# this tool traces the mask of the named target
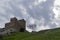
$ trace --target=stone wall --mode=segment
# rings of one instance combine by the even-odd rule
[[[12,28],[17,32],[21,31],[25,31],[26,21],[23,19],[19,20],[18,21],[16,17],[12,18],[11,18],[10,22],[5,24],[5,29],[9,29]]]

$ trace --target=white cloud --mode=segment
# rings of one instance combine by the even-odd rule
[[[29,6],[30,8],[34,8],[33,7],[38,5],[42,3],[42,2],[46,2],[46,0],[34,0],[34,2],[32,2]]]
[[[41,3],[47,1],[45,0],[35,0],[35,2],[33,3],[35,6],[40,4]]]
[[[24,18],[27,21],[27,25],[29,25],[29,24],[34,24],[35,23],[38,26],[36,27],[37,29],[35,29],[39,31],[39,30],[43,30],[43,29],[49,29],[51,25],[53,26],[54,23],[52,24],[52,22],[54,18],[54,15],[52,14],[57,13],[57,11],[53,13],[53,11],[55,11],[55,9],[53,9],[53,11],[52,10],[51,7],[53,7],[54,0],[0,0],[0,3],[1,5],[0,5],[0,9],[1,10],[0,13],[2,18],[0,18],[2,20],[3,17],[4,23],[5,21],[7,22],[7,21],[9,21],[10,18],[16,16],[18,19],[21,19]],[[31,29],[29,29],[31,33],[32,30]],[[4,24],[3,21],[2,21],[2,24]],[[53,27],[51,27],[52,29]],[[57,14],[57,15],[59,15]],[[28,28],[27,29],[28,30]],[[54,5],[55,5],[55,4]],[[1,24],[1,23],[0,23]],[[2,25],[1,25],[2,26]]]
[[[35,24],[35,19],[31,17],[29,20],[30,25],[31,24]]]
[[[56,15],[55,17],[59,18],[60,14],[60,6],[59,8],[60,4],[60,0],[55,0],[54,5],[54,9],[53,10]]]
[[[28,17],[29,15],[27,12],[26,8],[22,5],[17,6],[19,7],[22,13],[25,18]],[[25,16],[26,16],[27,17],[25,17]]]
[[[38,32],[39,30],[43,30],[50,29],[47,25],[46,27],[44,26],[40,26],[42,27],[36,26],[38,27],[36,31]]]
[[[57,25],[58,28],[60,25],[60,0],[55,0],[54,5],[53,12],[54,10],[55,16],[55,22]]]
[[[55,6],[60,5],[60,0],[55,0],[54,4]]]

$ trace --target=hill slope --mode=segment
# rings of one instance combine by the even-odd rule
[[[56,28],[58,29],[54,29],[41,31],[37,33],[31,33],[25,32],[15,33],[9,36],[5,36],[4,39],[5,40],[60,40],[60,28]]]

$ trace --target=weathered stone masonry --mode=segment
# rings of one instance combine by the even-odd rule
[[[26,21],[23,19],[19,20],[18,21],[16,17],[12,18],[11,18],[10,22],[5,24],[5,29],[10,29],[14,29],[15,32],[24,32],[25,31]],[[11,30],[11,31],[12,31],[13,30]]]
[[[26,26],[26,21],[23,19],[19,20],[18,21],[16,17],[12,18],[11,18],[10,22],[5,24],[5,28],[0,29],[0,35],[7,35],[5,34],[9,35],[14,32],[26,32],[26,28],[25,30]]]

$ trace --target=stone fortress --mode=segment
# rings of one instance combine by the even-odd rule
[[[26,21],[23,19],[19,20],[18,21],[16,17],[12,18],[11,18],[10,22],[5,24],[5,28],[4,28],[0,30],[0,34],[10,34],[12,32],[25,32],[26,30],[25,31]]]

